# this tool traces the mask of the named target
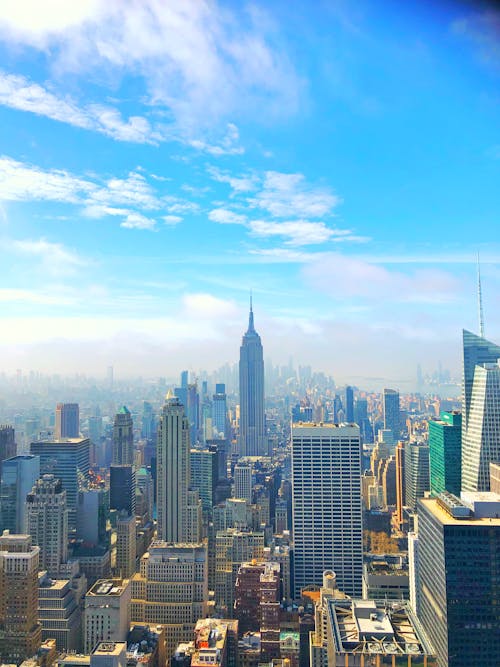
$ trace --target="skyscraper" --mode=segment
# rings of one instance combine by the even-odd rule
[[[78,438],[80,433],[79,420],[79,405],[76,403],[59,403],[56,405],[55,424],[55,439],[72,438]]]
[[[188,493],[190,482],[190,449],[189,424],[183,406],[178,398],[174,397],[169,393],[160,415],[158,427],[157,454],[157,504],[158,538],[167,542],[181,543],[186,540],[188,529]]]
[[[40,547],[40,569],[45,570],[52,576],[57,576],[61,564],[67,562],[68,548],[68,513],[66,499],[66,492],[63,488],[60,480],[51,475],[47,474],[38,479],[26,499],[27,511],[27,528],[34,544]]]
[[[429,491],[429,445],[418,442],[405,443],[404,465],[405,485],[405,504],[414,510],[417,508],[417,502],[419,498],[424,497],[425,492]]]
[[[6,425],[0,425],[0,477],[1,479],[2,462],[6,459],[16,456],[16,446],[14,428],[10,426]]]
[[[12,533],[19,534],[25,534],[27,530],[26,496],[31,490],[35,482],[40,477],[40,457],[31,455],[19,455],[6,460],[3,463],[0,485],[0,530],[8,530]]]
[[[113,431],[112,458],[112,463],[120,465],[133,465],[134,461],[134,448],[133,421],[129,410],[123,405],[116,415],[114,420]]]
[[[440,418],[429,422],[430,481],[430,490],[432,495],[437,495],[445,490],[459,496],[461,487],[461,439],[462,417],[461,412],[442,412]]]
[[[451,494],[445,493],[434,499],[423,499],[419,500],[417,591],[419,591],[420,619],[436,651],[440,667],[469,667],[474,664],[483,667],[497,667],[500,663],[500,616],[498,610],[498,601],[500,597],[500,501],[492,499],[486,500],[478,494],[468,493],[467,504]]]
[[[41,644],[41,625],[38,618],[38,585],[39,547],[32,545],[30,535],[9,534],[6,530],[0,538],[0,658],[5,663],[19,664],[24,660],[33,656]]]
[[[245,499],[250,505],[252,502],[252,468],[250,464],[246,463],[238,463],[234,469],[234,497],[236,498]]]
[[[395,390],[387,388],[384,388],[383,393],[383,407],[384,429],[389,429],[392,431],[394,440],[399,438],[401,428],[400,423],[400,398],[399,393]]]
[[[472,391],[476,366],[486,363],[496,363],[500,356],[500,346],[490,342],[482,337],[463,329],[463,389],[462,412],[462,440],[464,440],[467,428],[471,403]]]
[[[345,418],[348,423],[354,422],[354,392],[352,386],[346,386],[345,391],[345,404],[344,406]]]
[[[60,479],[67,495],[67,502],[69,513],[69,532],[76,530],[76,511],[78,499],[78,491],[82,483],[88,480],[90,464],[89,454],[90,442],[88,438],[64,438],[59,440],[47,441],[37,441],[31,443],[31,453],[40,457],[40,470],[42,474],[51,474]]]
[[[462,444],[462,489],[469,491],[490,491],[489,463],[500,461],[500,359],[495,363],[484,363],[475,367],[470,404],[467,416],[467,425]]]
[[[227,429],[226,425],[227,421],[227,405],[225,388],[225,384],[219,383],[216,386],[212,404],[212,423],[213,431],[217,434],[213,437],[220,437],[221,433],[225,438]]]
[[[299,597],[301,588],[310,584],[322,585],[324,571],[332,570],[337,574],[338,587],[348,595],[360,597],[362,593],[362,575],[363,565],[360,437],[359,426],[343,425],[305,423],[292,425],[293,530],[295,549],[295,597]]]
[[[263,350],[260,337],[255,330],[252,303],[250,301],[249,326],[243,337],[240,349],[239,374],[240,408],[240,434],[239,438],[240,450],[240,456],[264,456],[267,452],[265,432],[264,392],[264,373]]]

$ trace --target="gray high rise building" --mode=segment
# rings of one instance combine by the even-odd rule
[[[462,410],[462,442],[464,439],[467,428],[470,410],[475,370],[476,366],[486,363],[496,363],[500,356],[500,346],[493,343],[467,330],[463,330],[463,387]]]
[[[41,570],[45,570],[53,577],[58,575],[61,564],[66,563],[68,554],[68,514],[66,498],[66,492],[63,488],[60,480],[51,475],[43,475],[34,485],[32,490],[26,497],[27,513],[27,532],[31,535],[33,544],[40,547],[40,557],[39,564]]]
[[[462,443],[462,490],[471,491],[490,491],[490,474],[489,463],[500,461],[500,360],[495,363],[486,363],[475,365],[474,376],[470,404],[467,416],[467,426]]]
[[[158,539],[168,542],[180,543],[187,540],[188,530],[188,493],[190,482],[190,444],[189,425],[184,408],[180,401],[169,392],[159,418],[157,441],[157,503]]]
[[[429,448],[428,444],[411,442],[404,445],[404,464],[405,486],[405,504],[416,511],[418,499],[424,496],[425,492],[429,491],[430,487],[430,465]]]
[[[500,663],[500,615],[498,609],[498,602],[500,595],[500,503],[494,493],[488,499],[484,494],[466,493],[462,500],[445,492],[434,499],[420,499],[418,511],[418,549],[417,590],[419,597],[419,617],[436,651],[439,667],[497,667]]]
[[[213,396],[212,409],[212,429],[217,435],[213,437],[219,437],[222,433],[224,438],[227,434],[227,402],[226,397],[225,384],[221,383],[216,385],[215,392]]]
[[[292,425],[293,528],[295,568],[295,588],[294,597],[299,597],[301,589],[309,584],[322,585],[324,570],[334,570],[337,576],[338,586],[347,595],[360,597],[362,592],[363,556],[361,486],[361,451],[359,426],[352,425],[301,423]]]
[[[17,452],[16,450],[15,433],[13,427],[8,425],[0,425],[0,477],[1,479],[2,463],[5,459],[15,457]]]
[[[264,372],[263,349],[260,337],[255,330],[252,303],[250,303],[249,323],[247,331],[243,337],[240,349],[239,374],[240,406],[240,431],[239,442],[240,456],[261,456],[267,454],[265,431],[264,390]]]
[[[55,439],[72,438],[78,438],[80,433],[79,420],[79,405],[76,403],[58,403],[56,407],[55,420]]]
[[[0,524],[1,530],[8,530],[14,534],[27,534],[27,522],[26,499],[27,495],[40,475],[40,457],[31,455],[19,455],[6,460],[3,463],[0,485]]]
[[[67,501],[69,513],[69,531],[76,531],[76,512],[78,501],[78,491],[82,484],[88,481],[90,464],[89,456],[90,442],[88,438],[65,438],[60,440],[31,442],[31,453],[40,457],[40,470],[42,474],[51,474],[60,479],[67,495]]]
[[[126,406],[122,406],[116,415],[114,420],[113,431],[112,456],[112,464],[119,465],[133,465],[134,461],[134,448],[133,421],[130,412]]]
[[[399,392],[392,389],[384,388],[383,393],[383,407],[384,429],[389,429],[392,431],[394,440],[399,439],[401,427],[400,422],[400,399]]]

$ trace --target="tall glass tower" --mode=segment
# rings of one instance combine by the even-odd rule
[[[255,330],[252,303],[250,300],[249,326],[243,337],[240,349],[239,374],[240,404],[240,456],[261,456],[267,454],[265,433],[264,392],[264,372],[263,349],[260,337]]]

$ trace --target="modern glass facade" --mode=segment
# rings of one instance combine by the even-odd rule
[[[500,660],[500,518],[453,518],[440,507],[437,499],[424,499],[419,502],[419,533],[418,586],[420,590],[420,619],[437,653],[439,667],[498,667]]]
[[[462,413],[456,412],[442,412],[439,420],[430,420],[429,425],[430,480],[430,490],[432,495],[437,495],[445,490],[459,496],[461,488],[461,456],[462,428]]]

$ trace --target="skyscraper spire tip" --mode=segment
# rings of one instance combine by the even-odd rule
[[[480,337],[485,338],[484,325],[484,318],[482,298],[481,277],[480,268],[480,264],[479,251],[477,254],[477,269],[478,291],[478,305],[479,327],[479,333]]]
[[[248,332],[253,332],[255,331],[254,326],[253,309],[252,296],[252,291],[250,291],[250,304],[249,319],[249,323]]]

